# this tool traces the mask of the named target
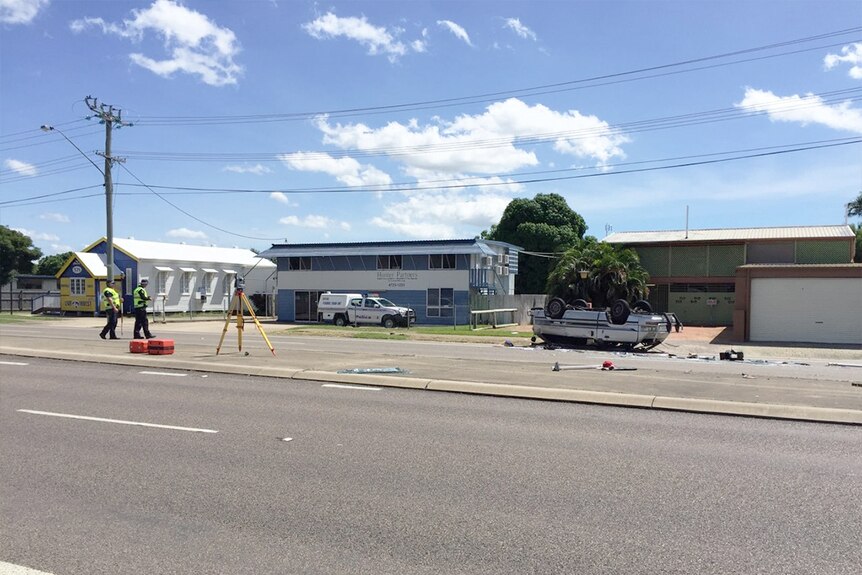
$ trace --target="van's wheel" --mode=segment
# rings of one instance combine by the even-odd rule
[[[631,308],[626,300],[618,299],[612,305],[610,311],[611,322],[618,325],[625,324],[631,312]]]
[[[339,314],[334,317],[333,322],[336,326],[342,327],[346,325],[346,321],[343,315]]]
[[[567,305],[565,301],[561,298],[556,297],[551,299],[548,303],[546,307],[546,312],[548,316],[553,319],[560,319],[563,315],[566,309]]]
[[[394,319],[390,316],[385,316],[382,320],[382,324],[386,329],[390,329],[394,328],[396,324],[395,323]]]
[[[587,302],[583,299],[575,299],[572,303],[573,308],[576,309],[585,309],[588,307]]]
[[[646,313],[652,313],[652,308],[649,302],[645,300],[639,300],[634,303],[633,308],[636,311],[640,311]]]

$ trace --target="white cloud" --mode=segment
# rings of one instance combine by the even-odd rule
[[[528,27],[522,24],[518,18],[507,18],[505,21],[504,27],[512,30],[520,37],[524,39],[531,39],[536,42],[537,38],[535,32]]]
[[[537,152],[519,147],[518,140],[530,138],[530,148],[535,148],[537,139],[552,143],[555,151],[565,155],[591,159],[602,165],[615,157],[626,157],[620,145],[629,141],[625,135],[611,131],[607,123],[594,116],[585,116],[574,110],[558,112],[541,105],[529,106],[520,100],[514,98],[488,106],[483,114],[458,116],[450,122],[437,118],[437,123],[421,126],[414,119],[406,124],[391,122],[377,129],[362,124],[330,125],[325,118],[318,119],[318,127],[324,134],[324,143],[347,149],[385,153],[393,160],[403,164],[405,173],[422,180],[425,172],[456,174],[500,174],[539,164]]]
[[[842,47],[841,52],[842,55],[832,54],[831,53],[824,57],[824,64],[827,69],[831,69],[841,63],[849,63],[851,66],[848,72],[849,76],[855,79],[862,79],[862,43],[856,43]]]
[[[795,122],[805,125],[812,124],[820,124],[838,130],[862,133],[862,108],[851,108],[851,102],[847,101],[833,105],[825,104],[821,97],[811,94],[804,96],[795,95],[782,97],[776,95],[769,91],[747,88],[743,100],[735,105],[753,112],[766,112],[772,121]]]
[[[71,251],[74,251],[72,247],[66,244],[61,244],[53,243],[49,245],[55,254],[63,253]]]
[[[339,222],[328,217],[320,215],[308,215],[302,218],[293,215],[280,218],[279,223],[292,226],[316,229],[328,229],[334,227],[338,227],[344,230],[350,230],[351,226],[348,222]]]
[[[409,51],[406,45],[397,39],[404,31],[400,28],[387,28],[370,24],[366,17],[339,17],[331,11],[312,21],[302,25],[303,29],[314,38],[319,40],[342,37],[355,41],[367,48],[369,55],[386,55],[390,62],[395,62]],[[415,51],[424,53],[426,45],[424,41],[418,40],[411,43],[411,48]]]
[[[459,39],[463,41],[469,46],[473,46],[470,39],[469,35],[463,27],[452,21],[448,20],[438,20],[437,24],[447,29]]]
[[[38,171],[34,165],[14,159],[6,159],[3,164],[9,169],[23,176],[33,176],[37,175]]]
[[[169,77],[177,72],[198,76],[206,84],[216,86],[235,84],[243,68],[233,61],[240,49],[234,32],[227,28],[219,27],[205,15],[187,8],[172,0],[155,0],[148,9],[132,10],[133,18],[124,20],[121,24],[105,22],[102,18],[84,18],[70,22],[70,29],[77,34],[91,27],[100,28],[104,34],[113,34],[139,43],[149,30],[162,38],[170,58],[158,60],[140,53],[132,53],[129,57],[136,64],[160,76]]]
[[[50,0],[0,0],[0,23],[7,24],[28,24],[34,20],[39,13],[50,4]]]
[[[253,166],[241,165],[230,165],[223,168],[222,171],[224,171],[242,174],[262,175],[273,171],[269,168],[259,163]]]
[[[334,158],[328,154],[320,153],[297,152],[278,156],[279,159],[292,169],[299,171],[320,172],[334,176],[340,182],[350,187],[367,186],[386,186],[392,183],[389,175],[371,165],[363,165],[351,157]]]
[[[201,231],[196,231],[183,227],[169,230],[166,234],[167,236],[176,238],[199,239],[206,239],[207,235]]]
[[[69,217],[65,214],[49,212],[39,215],[40,219],[52,221],[62,223],[69,223],[70,221]]]
[[[371,223],[380,228],[392,230],[400,234],[416,238],[437,238],[447,239],[477,235],[477,230],[485,229],[498,222],[512,197],[507,195],[490,193],[464,197],[456,191],[449,191],[443,193],[430,191],[412,195],[403,201],[392,203],[384,207],[384,215],[372,219]]]
[[[280,203],[284,204],[288,206],[297,206],[297,203],[293,202],[289,199],[288,195],[282,192],[271,192],[269,197],[274,200]]]
[[[40,232],[23,228],[13,227],[9,229],[15,230],[27,236],[34,241],[43,241],[56,242],[60,240],[59,236],[53,234]]]

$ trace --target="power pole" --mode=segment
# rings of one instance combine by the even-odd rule
[[[111,154],[112,129],[133,125],[122,121],[122,111],[110,105],[100,104],[96,98],[88,96],[83,100],[88,107],[106,128],[105,152],[101,155],[105,158],[104,171],[104,182],[106,198],[106,237],[107,279],[112,281],[114,268],[113,245],[113,186],[111,169],[114,162],[123,162],[121,158],[114,158]]]

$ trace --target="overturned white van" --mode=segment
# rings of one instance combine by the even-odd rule
[[[406,327],[415,322],[415,314],[414,309],[398,306],[385,298],[354,293],[338,293],[324,292],[320,297],[317,308],[319,322],[331,322],[338,326],[343,326],[349,324],[376,324],[388,328],[392,328],[397,326]]]

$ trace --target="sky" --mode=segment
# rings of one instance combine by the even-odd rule
[[[25,232],[46,255],[82,249],[106,234],[107,205],[103,174],[106,131],[97,114],[112,113],[119,121],[111,132],[113,237],[263,250],[275,243],[318,243],[473,238],[497,222],[511,199],[560,193],[588,225],[587,234],[601,239],[609,232],[844,224],[846,204],[862,193],[862,3],[857,0],[779,1],[467,1],[142,0],[138,1],[0,0],[0,224]]]

